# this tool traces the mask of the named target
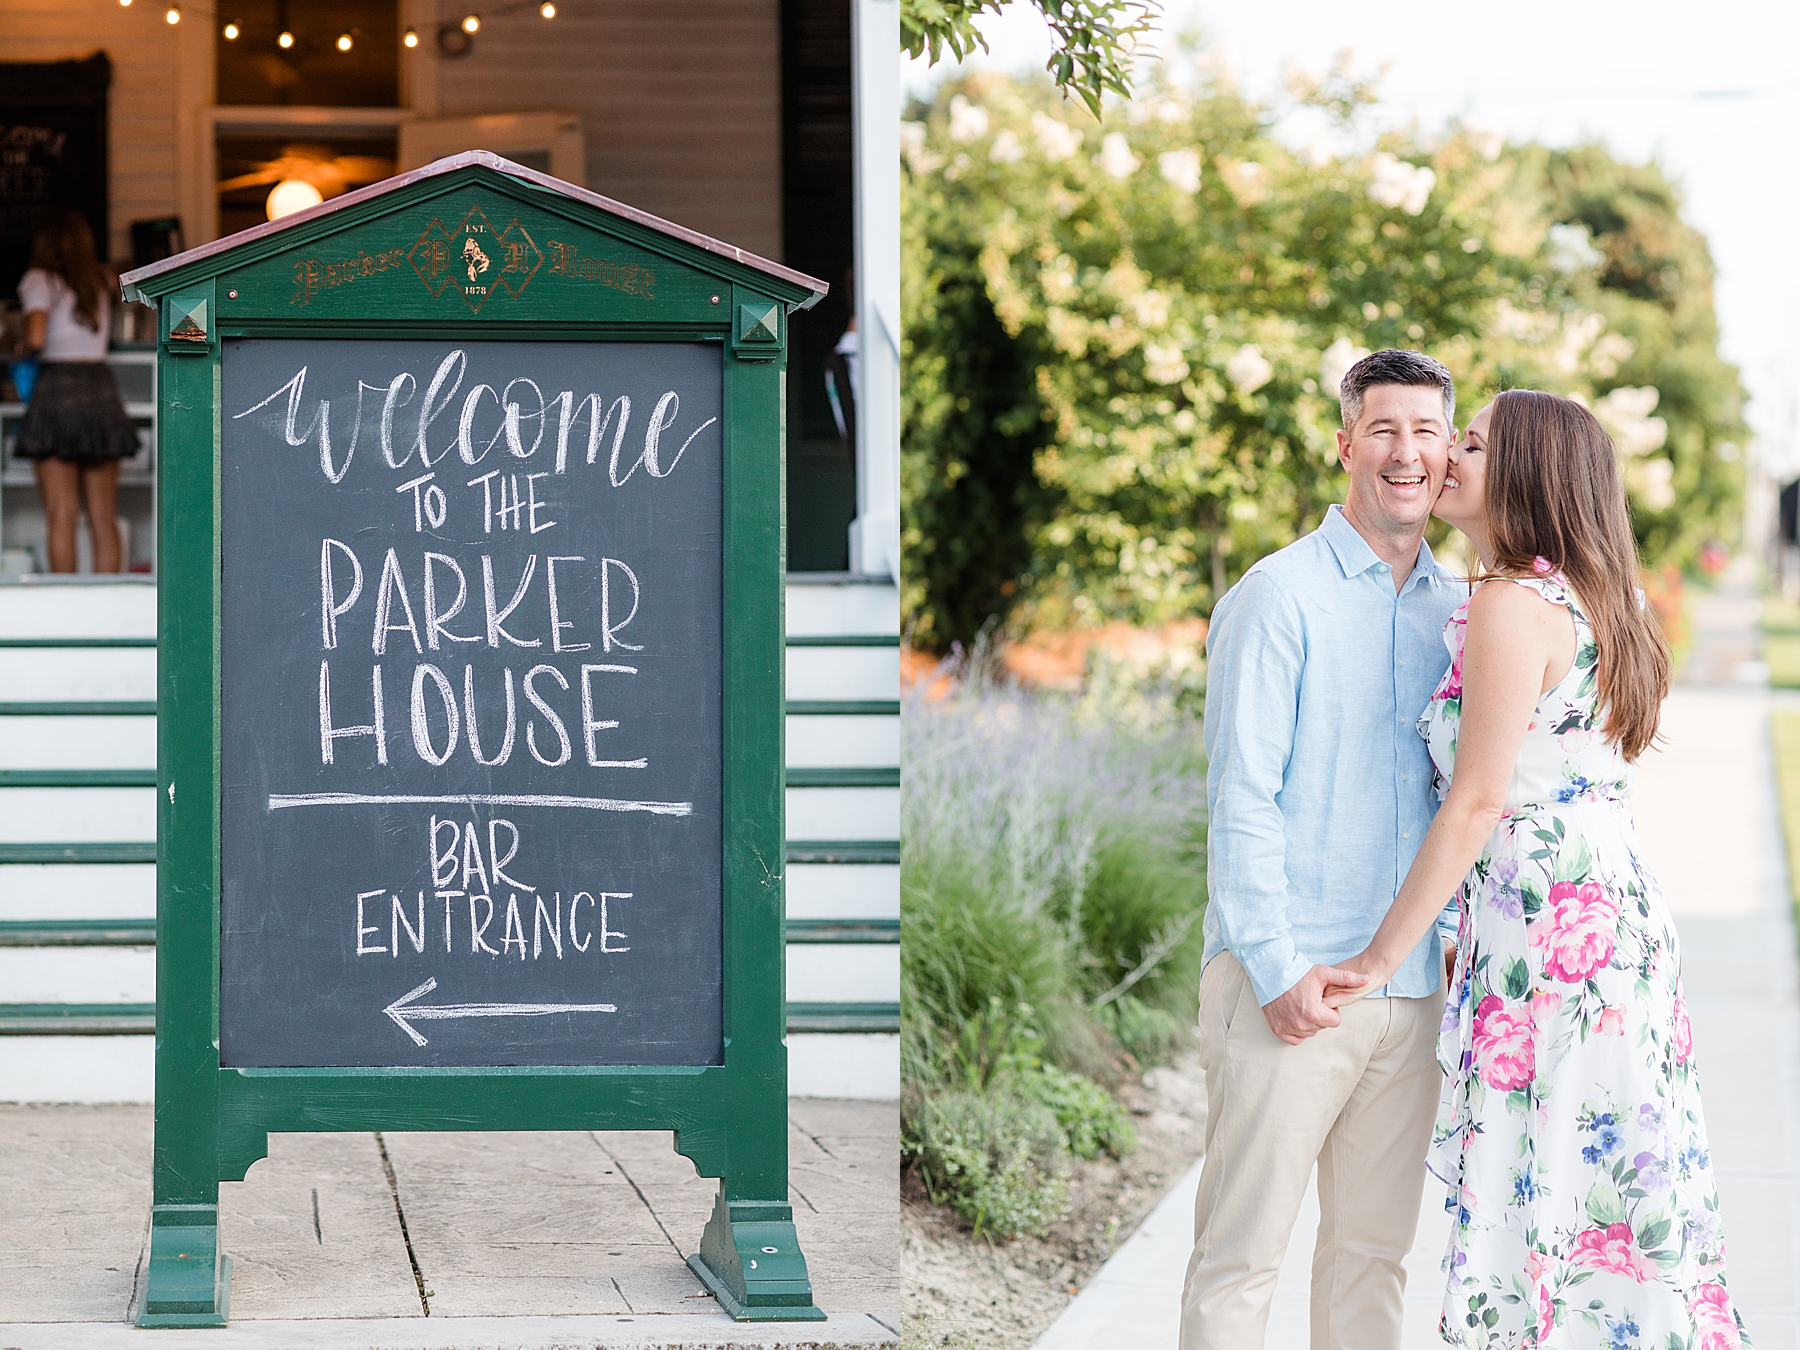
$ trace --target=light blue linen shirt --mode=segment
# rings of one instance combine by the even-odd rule
[[[1466,583],[1436,563],[1423,541],[1414,569],[1396,596],[1391,570],[1334,505],[1318,530],[1255,564],[1215,606],[1207,639],[1209,662],[1204,731],[1209,763],[1208,905],[1203,926],[1206,962],[1229,950],[1247,970],[1259,1003],[1267,1004],[1297,983],[1314,964],[1333,964],[1365,949],[1396,895],[1436,811],[1430,757],[1415,722],[1450,663],[1442,630],[1467,595]],[[1454,899],[1433,932],[1428,933],[1377,996],[1424,997],[1442,983],[1442,941],[1456,937]]]

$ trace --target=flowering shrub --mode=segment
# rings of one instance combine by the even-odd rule
[[[941,650],[1002,613],[1022,627],[1053,629],[1115,619],[1151,624],[1202,614],[1248,564],[1311,528],[1344,487],[1335,452],[1336,390],[1344,370],[1371,347],[1410,346],[1440,357],[1458,378],[1464,419],[1496,388],[1529,385],[1584,398],[1618,438],[1642,542],[1652,561],[1689,562],[1708,539],[1730,534],[1740,483],[1740,383],[1718,356],[1705,242],[1678,219],[1676,194],[1655,168],[1620,165],[1596,146],[1555,153],[1463,127],[1434,140],[1392,132],[1354,153],[1292,149],[1270,134],[1277,108],[1254,103],[1216,78],[1186,90],[1165,79],[1094,118],[1037,83],[984,74],[947,84],[904,125],[904,604],[920,644]],[[1351,114],[1373,96],[1341,78],[1303,91],[1304,100]]]

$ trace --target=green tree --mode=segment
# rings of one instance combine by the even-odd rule
[[[1150,0],[1031,0],[1049,25],[1055,46],[1046,67],[1057,87],[1082,99],[1092,113],[1099,114],[1103,96],[1109,92],[1125,97],[1132,95],[1130,61],[1135,41],[1153,31],[1159,7]],[[988,45],[976,26],[982,13],[999,13],[1009,0],[901,0],[902,49],[915,58],[927,54],[934,65],[947,53],[957,62]]]
[[[1679,219],[1677,198],[1657,170],[1619,165],[1597,146],[1557,154],[1459,129],[1434,141],[1393,133],[1355,156],[1296,152],[1270,134],[1275,111],[1217,83],[1189,93],[1161,83],[1096,118],[1063,103],[1048,84],[979,75],[945,87],[906,129],[905,607],[920,643],[942,648],[998,614],[1016,624],[1055,627],[1119,618],[1148,623],[1203,612],[1250,562],[1311,528],[1343,489],[1335,454],[1337,378],[1364,348],[1407,345],[1439,356],[1457,376],[1467,417],[1484,393],[1519,384],[1586,398],[1619,439],[1646,555],[1685,562],[1706,538],[1727,533],[1739,482],[1732,443],[1742,437],[1738,377],[1718,356],[1705,243]],[[1341,77],[1298,95],[1348,120],[1370,101],[1367,89]]]

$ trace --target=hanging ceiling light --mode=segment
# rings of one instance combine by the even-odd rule
[[[270,193],[266,201],[266,211],[268,219],[273,221],[320,204],[324,200],[320,190],[312,184],[300,179],[287,179],[278,183]]]
[[[295,43],[295,38],[291,31],[284,30],[279,35],[277,39],[278,46],[284,50],[291,49]]]
[[[353,43],[353,39],[350,33],[347,32],[340,35],[336,40],[336,48],[341,52],[348,52],[352,49]]]
[[[465,33],[472,35],[479,31],[481,24],[479,15],[471,13],[463,18],[460,26]]]
[[[181,20],[181,12],[178,6],[172,5],[166,9],[164,16],[166,23],[172,26],[178,24]]]
[[[545,0],[543,4],[540,5],[539,10],[541,17],[547,20],[554,19],[557,13],[556,5],[549,0]]]
[[[230,40],[236,40],[241,34],[241,30],[240,25],[235,22],[229,22],[224,25],[222,32],[225,39]]]
[[[416,48],[419,44],[420,39],[416,30],[410,27],[405,30],[402,40],[403,46],[409,49]]]

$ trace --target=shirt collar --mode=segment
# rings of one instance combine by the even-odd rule
[[[1373,568],[1386,566],[1345,516],[1341,505],[1332,504],[1319,528],[1348,579]],[[1424,577],[1434,587],[1440,582],[1439,570],[1428,544],[1422,538],[1419,555],[1402,591],[1409,589]]]

